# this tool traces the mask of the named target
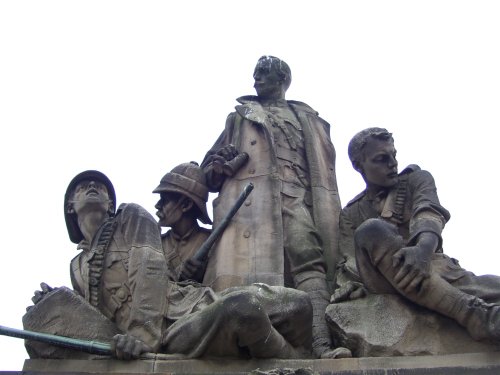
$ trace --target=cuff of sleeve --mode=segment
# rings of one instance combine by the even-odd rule
[[[407,245],[415,245],[418,237],[421,233],[425,232],[429,232],[433,233],[437,235],[439,239],[438,250],[442,249],[442,239],[441,234],[443,227],[442,221],[438,218],[434,216],[430,215],[422,215],[411,222],[410,227],[410,237]],[[429,216],[427,217],[422,217],[423,216]]]

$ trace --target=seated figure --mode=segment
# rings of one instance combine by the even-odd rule
[[[331,301],[338,302],[360,297],[367,291],[371,293],[398,293],[417,304],[451,318],[467,329],[473,339],[500,341],[500,277],[492,275],[477,276],[461,267],[456,259],[451,258],[443,253],[441,233],[450,216],[449,212],[440,204],[432,175],[415,165],[410,165],[398,174],[398,166],[392,134],[381,128],[368,128],[356,134],[350,142],[348,152],[354,169],[361,174],[366,184],[366,189],[347,204],[340,215],[340,250],[344,257],[337,270],[337,289]]]
[[[27,329],[49,333],[72,332],[74,338],[88,338],[89,331],[119,332],[105,341],[112,341],[114,355],[121,359],[138,358],[144,352],[175,354],[187,358],[210,356],[288,358],[307,357],[311,352],[312,307],[307,294],[292,289],[256,284],[246,287],[228,289],[216,294],[210,288],[195,284],[178,284],[169,273],[162,247],[159,228],[153,217],[143,208],[135,204],[122,204],[115,213],[115,192],[111,181],[99,171],[85,171],[76,176],[70,183],[65,194],[64,210],[69,237],[82,251],[71,261],[71,276],[74,292],[69,291],[69,297],[61,299],[61,294],[44,283],[33,299],[35,305],[29,308],[23,320]],[[51,357],[52,351],[45,351],[43,347],[29,351],[31,357]],[[62,316],[60,306],[66,302],[70,305]]]

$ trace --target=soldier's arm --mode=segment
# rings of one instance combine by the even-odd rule
[[[153,351],[157,351],[160,345],[163,323],[163,319],[166,308],[168,281],[166,261],[162,249],[160,234],[156,221],[146,210],[137,205],[128,205],[127,209],[122,213],[122,228],[125,241],[129,246],[128,275],[131,298],[129,319],[127,325],[127,334],[142,341],[150,347]],[[127,349],[127,342],[123,345]],[[133,341],[131,338],[128,342]]]
[[[239,152],[234,145],[231,144],[231,138],[232,130],[236,116],[234,112],[227,116],[225,129],[221,134],[210,150],[206,154],[201,166],[206,175],[208,188],[211,192],[215,192],[219,191],[228,174],[224,173],[224,164],[227,162],[232,160],[239,155]]]
[[[428,231],[438,237],[438,242],[436,251],[440,250],[442,246],[442,239],[441,234],[444,227],[450,216],[449,212],[440,204],[434,180],[431,174],[423,170],[419,170],[411,174],[409,182],[409,187],[412,198],[412,209],[410,223],[409,227],[410,235],[408,242],[411,246],[420,241],[420,235]]]
[[[436,187],[432,176],[428,171],[419,170],[411,174],[409,182],[409,187],[410,193],[413,199],[412,204],[412,213],[409,226],[410,236],[408,242],[408,246],[403,248],[396,253],[393,258],[393,262],[394,266],[399,268],[398,272],[395,277],[396,282],[400,288],[409,292],[418,288],[421,282],[429,276],[431,259],[434,252],[441,251],[442,243],[441,233],[450,216],[449,212],[445,208],[440,205]]]

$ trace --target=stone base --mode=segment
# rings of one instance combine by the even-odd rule
[[[416,305],[397,295],[369,295],[360,299],[329,305],[326,311],[326,318],[333,335],[337,341],[337,345],[349,348],[355,357],[381,357],[431,355],[438,355],[500,351],[500,344],[474,341],[465,329],[452,320],[429,310]]]
[[[455,375],[476,374],[500,374],[500,352],[474,353],[456,355],[372,358],[357,358],[330,360],[232,360],[227,359],[207,360],[153,360],[121,361],[109,359],[89,360],[54,360],[32,359],[25,361],[22,374],[55,374],[59,373],[70,374],[158,374],[247,374],[297,374],[346,375],[377,375],[396,374],[400,375],[437,374],[451,374]],[[297,371],[283,369],[304,369]]]

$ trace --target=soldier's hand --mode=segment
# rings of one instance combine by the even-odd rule
[[[201,282],[203,278],[205,270],[205,262],[197,260],[198,259],[191,258],[184,263],[179,276],[179,281],[184,281],[191,280]]]
[[[40,284],[41,290],[37,290],[34,292],[34,296],[31,299],[34,304],[36,304],[42,300],[46,295],[54,289],[44,282],[43,282]]]
[[[367,293],[366,289],[362,283],[350,281],[335,290],[330,300],[331,303],[337,303],[345,301],[352,300],[364,297]]]
[[[393,266],[399,268],[394,278],[394,281],[399,289],[406,293],[410,293],[418,290],[423,280],[429,277],[430,273],[430,257],[427,251],[423,249],[417,243],[417,245],[400,249],[393,256]]]
[[[221,156],[227,161],[229,161],[235,158],[239,153],[239,152],[235,147],[234,145],[230,144],[225,146],[224,146],[217,151],[216,154]]]
[[[148,352],[152,352],[153,350],[151,347],[142,341],[131,335],[123,334],[118,334],[113,337],[112,350],[116,358],[126,360],[135,359],[139,358],[142,353]]]

